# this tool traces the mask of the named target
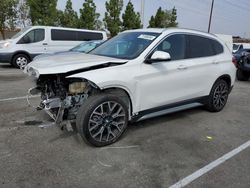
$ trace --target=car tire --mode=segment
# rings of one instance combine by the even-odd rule
[[[22,69],[30,62],[30,60],[28,56],[24,54],[18,54],[16,55],[15,55],[11,63],[14,67]]]
[[[105,146],[113,143],[117,141],[122,135],[125,131],[127,127],[128,121],[128,108],[124,101],[115,95],[103,93],[97,95],[91,96],[85,101],[78,111],[76,121],[77,129],[84,141],[98,147]]]
[[[239,81],[248,81],[248,80],[250,76],[250,75],[249,75],[245,72],[240,69],[237,69],[236,76]]]
[[[212,88],[208,97],[207,103],[206,105],[206,109],[211,112],[218,112],[222,110],[226,104],[228,98],[229,92],[229,87],[228,83],[224,80],[220,79],[215,82]]]

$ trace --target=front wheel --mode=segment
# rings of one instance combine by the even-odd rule
[[[229,92],[229,87],[226,81],[222,80],[217,80],[219,81],[216,81],[212,88],[210,92],[206,106],[207,110],[211,111],[212,112],[218,112],[222,110],[226,104],[228,98]]]
[[[78,131],[85,142],[86,141],[93,145],[98,147],[108,145],[113,143],[117,141],[125,131],[127,127],[128,121],[128,108],[126,104],[119,97],[109,94],[105,93],[89,97],[80,108],[77,114],[77,118],[76,122]]]
[[[15,55],[11,63],[14,67],[22,69],[30,62],[30,60],[28,56],[24,54],[18,54],[16,55]]]

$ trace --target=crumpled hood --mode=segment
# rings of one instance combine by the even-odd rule
[[[68,72],[77,70],[91,67],[108,63],[118,63],[122,64],[126,62],[128,60],[112,58],[103,56],[91,55],[93,54],[76,53],[72,54],[64,53],[63,54],[59,54],[38,59],[32,62],[25,67],[24,72],[30,74],[34,74],[28,72],[33,71],[37,72],[36,73],[36,77],[43,74],[55,74],[66,73]]]
[[[37,61],[39,58],[39,62],[41,58],[45,58],[50,57],[56,55],[66,55],[79,54],[80,52],[65,51],[59,51],[61,52],[56,52],[46,53],[39,55],[38,55],[34,57],[33,61]]]

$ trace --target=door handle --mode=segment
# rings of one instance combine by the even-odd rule
[[[214,61],[214,62],[211,63],[214,64],[216,65],[220,63],[218,61]]]
[[[48,45],[48,43],[43,43],[43,45]]]
[[[177,69],[180,70],[186,70],[188,67],[184,65],[180,65],[180,67],[179,65]]]

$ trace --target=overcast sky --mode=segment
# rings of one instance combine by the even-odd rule
[[[212,0],[145,0],[145,6],[144,27],[148,27],[148,22],[151,16],[155,14],[157,10],[160,6],[164,9],[171,9],[175,6],[177,10],[177,20],[179,24],[179,27],[195,29],[207,31],[208,27],[208,23],[211,4]],[[227,34],[250,38],[250,27],[249,23],[250,17],[250,0],[214,0],[214,9],[211,30],[212,33],[223,34]],[[97,7],[97,12],[101,14],[101,18],[103,18],[105,10],[105,0],[94,0]],[[73,8],[78,12],[80,7],[82,7],[84,0],[72,0],[73,4]],[[135,11],[141,12],[141,0],[131,0],[135,7]],[[58,0],[58,8],[62,10],[65,8],[66,0]],[[129,0],[124,0],[124,9],[127,4]]]

